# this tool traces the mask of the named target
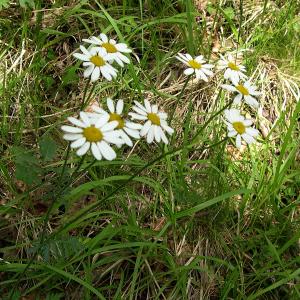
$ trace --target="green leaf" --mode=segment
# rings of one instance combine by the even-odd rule
[[[228,18],[232,20],[235,16],[234,9],[232,7],[228,7],[224,9],[224,12]]]
[[[67,68],[65,72],[62,77],[62,85],[67,85],[71,83],[79,81],[78,80],[78,75],[76,73],[77,68],[76,66],[72,66],[72,67]]]
[[[42,173],[42,170],[40,166],[39,167],[39,162],[36,156],[30,151],[24,148],[20,147],[14,147],[12,150],[14,156],[14,160],[16,165],[16,170],[15,175],[17,179],[22,181],[29,185],[30,185],[34,183],[39,183],[40,181],[39,175],[43,174]]]
[[[57,146],[54,140],[47,134],[41,138],[41,139],[39,143],[40,149],[40,153],[42,157],[43,160],[46,161],[52,160],[55,156],[57,150]]]
[[[35,7],[35,5],[34,0],[19,0],[19,2],[20,6],[24,8],[29,7],[34,9]]]

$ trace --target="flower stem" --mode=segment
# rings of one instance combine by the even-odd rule
[[[189,75],[185,82],[183,87],[181,91],[176,100],[176,102],[174,106],[171,115],[170,113],[170,118],[170,120],[169,118],[170,125],[172,121],[177,107],[182,97],[184,92],[191,77],[191,75]]]

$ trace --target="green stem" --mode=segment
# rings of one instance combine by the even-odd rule
[[[96,86],[96,81],[95,84],[94,82],[91,90],[86,99],[85,101],[83,97],[83,101],[81,107],[80,106],[80,111],[84,110],[88,105],[89,103],[89,101],[93,93]]]
[[[80,107],[80,111],[83,109],[85,102],[86,95],[88,90],[88,87],[91,81],[90,77],[86,83],[84,90],[84,92],[81,105]]]
[[[170,115],[169,123],[171,124],[172,121],[177,107],[182,97],[184,92],[191,77],[191,75],[189,75],[185,82],[183,87],[180,93],[177,98],[171,114]]]

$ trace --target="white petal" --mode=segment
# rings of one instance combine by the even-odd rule
[[[137,106],[144,111],[147,112],[146,108],[140,103],[136,101],[134,101],[135,105]]]
[[[140,134],[139,130],[135,130],[133,129],[124,127],[123,130],[130,136],[134,138],[138,139],[140,138]]]
[[[140,132],[141,137],[142,136],[145,136],[148,132],[151,126],[151,124],[152,124],[150,120],[148,120],[144,125]]]
[[[100,66],[101,73],[105,79],[108,79],[106,80],[110,81],[112,80],[112,76],[109,71],[105,66],[101,67]]]
[[[250,144],[256,141],[255,140],[251,135],[250,135],[246,133],[245,133],[243,134],[242,135],[243,139],[247,142],[246,143]]]
[[[95,67],[93,64],[89,66],[85,69],[85,70],[83,74],[83,75],[85,78],[89,77],[92,73]]]
[[[100,69],[99,67],[95,67],[91,75],[91,81],[93,82],[99,79],[100,73]]]
[[[100,35],[101,40],[105,43],[109,42],[108,41],[108,38],[106,34],[102,33]]]
[[[157,114],[158,110],[158,106],[156,105],[152,105],[152,113],[153,113]]]
[[[187,53],[186,55],[185,53],[185,55],[188,60],[192,60],[193,58],[191,55]]]
[[[208,82],[208,78],[202,70],[196,70],[196,73],[198,73],[198,76],[203,80],[206,82]]]
[[[254,137],[258,136],[259,135],[259,131],[257,129],[250,127],[251,128],[246,128],[246,133]]]
[[[231,85],[224,84],[220,86],[222,87],[222,88],[228,91],[235,92],[236,90],[236,88],[235,87]]]
[[[240,94],[236,95],[236,97],[234,99],[233,103],[236,104],[240,104],[243,96],[242,94]]]
[[[152,125],[148,131],[147,136],[147,141],[149,144],[153,142],[154,136],[154,128]]]
[[[107,106],[110,112],[113,113],[115,112],[114,104],[112,99],[111,98],[107,98]]]
[[[166,120],[167,118],[167,113],[161,112],[157,113],[157,114],[162,120]]]
[[[63,138],[68,141],[73,141],[81,138],[84,136],[81,134],[74,134],[71,133],[63,135]]]
[[[79,53],[74,53],[73,56],[78,59],[84,61],[90,61],[89,57],[83,54]]]
[[[124,142],[125,143],[130,147],[134,146],[133,145],[132,141],[131,140],[126,133],[122,130],[120,130],[120,134],[121,138]]]
[[[161,135],[159,130],[160,126],[158,126],[154,125],[153,128],[154,126],[154,137],[157,143],[158,141],[158,144],[161,140]]]
[[[238,134],[236,138],[236,146],[237,148],[241,148],[241,135]]]
[[[88,116],[85,112],[80,112],[80,117],[83,122],[86,126],[84,127],[87,127],[91,125],[90,118]]]
[[[100,151],[104,158],[108,160],[112,160],[116,158],[116,154],[112,147],[108,145],[105,141],[100,141],[102,142],[97,143],[98,147],[99,147]]]
[[[112,121],[110,122],[105,124],[101,127],[101,131],[104,133],[105,132],[110,131],[116,128],[118,125],[119,124],[118,121]]]
[[[185,64],[187,64],[187,60],[185,59],[184,59],[178,55],[179,56],[175,56],[176,58],[177,59],[181,62]]]
[[[151,113],[151,107],[150,102],[146,99],[144,99],[144,104],[147,112],[150,113]]]
[[[133,106],[132,109],[137,113],[141,115],[147,116],[147,113],[143,110],[136,106]]]
[[[212,74],[214,73],[210,70],[205,68],[203,68],[201,69],[204,74],[210,76],[214,75]]]
[[[129,122],[131,121],[126,121],[125,126],[126,127],[131,128],[129,129],[133,129],[140,130],[142,127],[142,125],[137,123]]]
[[[88,58],[90,56],[90,52],[82,45],[80,45],[80,49],[84,55],[85,54]]]
[[[193,74],[195,71],[193,68],[189,68],[185,70],[184,69],[184,74],[188,76],[189,75]]]
[[[233,137],[237,135],[237,132],[234,130],[228,132],[228,137]]]
[[[162,141],[166,144],[168,144],[168,140],[164,132],[161,128],[160,126],[159,129],[159,130]]]
[[[200,56],[196,56],[195,59],[197,62],[202,63],[206,60],[203,59],[203,55],[198,55]]]
[[[86,138],[85,137],[81,137],[81,138],[75,141],[70,144],[71,148],[78,148],[82,146],[86,141]]]
[[[84,128],[87,126],[81,121],[80,120],[73,117],[68,117],[67,119],[76,126]]]
[[[258,108],[259,107],[259,103],[257,102],[255,98],[249,95],[244,97],[246,103],[255,108]]]
[[[116,106],[116,110],[117,114],[121,115],[123,111],[124,103],[125,102],[121,99],[119,99]]]
[[[82,156],[82,155],[86,154],[90,147],[90,142],[86,142],[82,147],[78,149],[76,153],[78,156]]]
[[[107,143],[116,144],[116,145],[120,144],[124,144],[124,142],[122,138],[120,136],[120,131],[122,130],[114,130],[116,131],[107,132],[103,134],[103,138]]]
[[[84,67],[90,66],[94,66],[95,65],[91,62],[89,61],[85,61],[82,63]]]
[[[93,107],[93,110],[99,114],[107,114],[107,112],[103,109],[100,107]]]
[[[239,82],[240,78],[239,77],[239,73],[236,71],[232,71],[230,77],[231,81],[234,82]]]
[[[101,160],[102,158],[102,156],[99,148],[97,144],[96,143],[92,143],[91,145],[91,149],[92,153],[97,160]]]
[[[167,131],[168,134],[172,135],[174,132],[174,128],[173,130],[170,126],[163,124],[161,124],[162,128],[166,131]]]
[[[122,61],[128,64],[130,63],[130,62],[129,58],[124,55],[120,53],[118,53],[118,58]]]
[[[103,115],[102,115],[98,118],[97,119],[95,123],[95,127],[100,128],[109,121],[109,117],[110,118],[109,114],[105,114]]]
[[[124,67],[124,64],[121,59],[117,56],[116,57],[115,55],[114,60],[119,66]]]
[[[203,64],[202,67],[206,69],[211,69],[215,66],[211,64]],[[211,71],[212,70],[210,70],[210,71]]]
[[[130,113],[127,115],[130,115],[133,119],[140,120],[147,120],[147,118],[148,117],[144,116],[134,113]]]
[[[69,126],[65,125],[61,127],[62,130],[69,133],[82,133],[83,131],[83,129],[81,128],[79,128],[71,126]]]
[[[115,45],[115,46],[119,52],[130,53],[133,51],[129,48],[128,47],[125,43],[119,43]]]
[[[231,74],[231,70],[232,69],[228,68],[225,70],[224,77],[226,79],[230,78]]]
[[[247,119],[245,120],[244,121],[244,125],[247,126],[251,126],[253,122],[251,121],[253,120]]]

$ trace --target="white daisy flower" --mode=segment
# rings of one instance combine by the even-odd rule
[[[221,87],[229,91],[234,92],[238,92],[238,93],[234,99],[234,104],[240,104],[242,99],[244,98],[245,102],[249,105],[257,109],[259,105],[258,101],[252,96],[259,96],[261,93],[257,91],[257,87],[252,85],[251,85],[250,81],[246,81],[245,83],[235,82],[233,82],[233,85],[226,85],[228,84],[221,85]]]
[[[248,144],[253,144],[251,143],[255,142],[255,137],[259,136],[259,132],[257,129],[250,127],[252,125],[252,121],[249,119],[245,119],[245,117],[241,115],[239,110],[235,109],[229,109],[224,112],[226,120],[228,120],[224,122],[227,124],[228,130],[228,136],[231,137],[235,137],[236,135],[236,144],[237,148],[241,148],[242,143],[242,139]]]
[[[164,131],[165,131],[170,135],[174,133],[174,130],[168,126],[167,121],[167,114],[158,110],[158,105],[150,105],[149,101],[145,99],[144,102],[144,106],[135,100],[135,105],[132,109],[135,111],[128,114],[133,118],[131,119],[146,121],[142,128],[140,132],[140,136],[147,136],[147,141],[150,145],[154,140],[157,142],[163,141],[166,144],[168,144],[168,140]]]
[[[71,145],[70,143],[71,148],[78,148],[76,154],[79,156],[85,155],[90,148],[92,153],[97,160],[101,160],[103,156],[107,160],[112,160],[116,158],[116,154],[112,147],[108,144],[119,144],[123,142],[120,137],[118,131],[114,130],[118,125],[118,122],[116,121],[109,122],[109,115],[103,115],[96,120],[95,118],[91,118],[84,112],[80,112],[80,120],[73,117],[69,117],[68,120],[77,127],[64,125],[61,128],[65,133],[63,137],[65,140],[72,141]]]
[[[190,54],[185,54],[177,53],[179,54],[175,57],[189,67],[184,71],[185,76],[186,75],[190,75],[194,73],[195,73],[197,79],[202,79],[207,82],[208,82],[208,77],[213,75],[213,72],[209,69],[213,69],[213,65],[209,64],[206,64],[204,60],[202,55],[198,56],[197,55],[194,59]]]
[[[99,107],[95,107],[94,111],[99,114],[101,115],[105,114],[109,116],[109,121],[117,121],[118,123],[116,129],[119,133],[120,139],[123,140],[123,143],[116,145],[120,147],[124,143],[131,147],[133,146],[133,143],[130,137],[137,139],[141,138],[139,132],[142,127],[140,124],[134,123],[129,121],[125,119],[123,115],[122,116],[124,105],[124,101],[120,99],[117,102],[115,106],[114,103],[112,99],[111,98],[107,98],[107,105],[109,112],[110,113],[108,113],[101,108]]]
[[[91,76],[91,81],[93,82],[99,79],[100,74],[108,80],[110,81],[117,76],[117,70],[108,63],[109,58],[105,49],[101,48],[97,48],[95,47],[90,50],[88,50],[83,46],[81,44],[80,48],[83,53],[74,53],[73,56],[83,61],[83,67],[87,67],[84,72],[84,77],[88,77]]]
[[[113,39],[108,39],[107,35],[103,33],[102,33],[97,37],[93,36],[88,39],[83,39],[83,42],[84,41],[91,44],[96,45],[105,49],[107,53],[108,57],[111,62],[115,61],[117,63],[122,67],[124,66],[124,63],[130,63],[130,61],[128,57],[121,53],[130,53],[133,51],[124,43],[118,43]]]
[[[243,73],[247,71],[246,70],[244,66],[240,64],[235,60],[231,54],[228,54],[226,59],[225,57],[221,55],[221,59],[218,63],[218,68],[222,70],[225,69],[224,78],[227,79],[231,79],[231,81],[235,82],[239,82],[241,78],[242,79],[246,79],[248,77]]]

